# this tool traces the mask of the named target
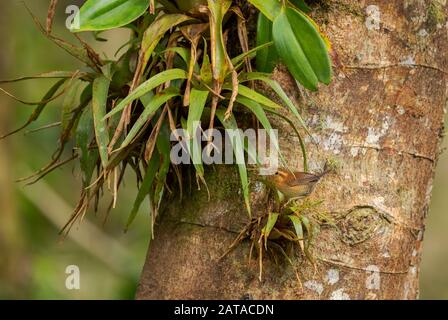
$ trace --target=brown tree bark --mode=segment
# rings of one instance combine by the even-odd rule
[[[218,260],[248,221],[241,198],[238,175],[232,167],[217,167],[209,172],[207,179],[212,199],[208,202],[206,190],[194,191],[180,204],[175,202],[167,208],[158,222],[155,239],[150,248],[137,295],[139,299],[412,299],[418,298],[418,278],[424,227],[443,128],[442,122],[447,100],[448,43],[447,34],[447,3],[441,0],[367,0],[320,1],[313,14],[329,37],[337,54],[334,80],[330,86],[320,88],[319,93],[300,96],[288,74],[280,70],[275,75],[289,90],[290,95],[304,104],[303,113],[318,144],[307,143],[312,169],[320,169],[327,158],[338,164],[336,172],[323,178],[311,198],[324,200],[323,207],[335,221],[336,226],[323,226],[312,244],[317,263],[317,269],[298,251],[294,263],[303,283],[302,288],[295,277],[293,268],[285,263],[276,264],[268,258],[264,259],[264,281],[258,281],[258,264],[256,260],[248,263],[249,241],[245,241],[223,260]],[[298,142],[285,126],[280,123],[281,145],[292,166],[300,169],[301,160]],[[255,215],[264,213],[263,192],[258,183],[253,183],[252,197]]]

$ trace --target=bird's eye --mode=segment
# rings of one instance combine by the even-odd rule
[[[279,172],[276,172],[275,174],[276,176],[279,175]]]

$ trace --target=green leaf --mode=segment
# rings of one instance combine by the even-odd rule
[[[276,109],[280,108],[282,107],[270,99],[259,93],[245,86],[239,84],[238,89],[238,93],[242,96],[253,100],[269,108]],[[232,85],[228,84],[224,84],[223,89],[230,90],[232,90]]]
[[[290,4],[291,3],[299,9],[305,13],[309,13],[311,12],[311,8],[308,6],[304,0],[289,0]]]
[[[82,172],[83,188],[87,188],[89,185],[95,168],[99,157],[98,150],[96,149],[88,150],[93,137],[94,130],[92,108],[90,103],[85,109],[82,114],[79,121],[76,132],[76,144],[79,150],[80,166]]]
[[[311,224],[308,218],[302,215],[301,214],[300,219],[302,222],[304,227],[307,232],[308,239],[311,239],[313,235],[313,229]]]
[[[213,78],[220,83],[223,82],[230,68],[228,63],[229,61],[227,54],[223,33],[223,23],[224,17],[233,2],[229,0],[208,0],[208,5],[210,22],[211,44],[211,56],[213,72]]]
[[[86,75],[86,73],[78,73],[66,71],[51,71],[49,72],[43,73],[31,76],[20,77],[14,79],[0,80],[0,84],[7,83],[11,83],[23,81],[27,80],[40,79],[68,79],[73,78],[76,74],[78,79],[79,78]]]
[[[44,96],[42,100],[45,101],[46,101],[52,98],[56,94],[59,89],[66,81],[66,79],[62,79],[60,80],[54,84]],[[48,103],[43,103],[45,104],[38,105],[36,109],[37,111],[37,109],[45,107],[47,104]],[[43,110],[40,110],[39,115],[40,113]],[[33,120],[37,120],[37,116],[36,118]],[[33,113],[37,113],[36,111]]]
[[[193,88],[190,94],[190,103],[187,122],[184,126],[185,126],[191,143],[188,143],[188,149],[192,160],[198,174],[202,181],[203,180],[204,172],[202,161],[201,138],[198,139],[196,132],[198,128],[193,126],[195,123],[200,121],[206,104],[209,93],[208,91],[204,91]]]
[[[271,73],[273,71],[279,60],[279,58],[275,46],[269,46],[258,51],[256,57],[256,66],[258,71]],[[258,17],[257,30],[257,46],[261,46],[265,44],[273,42],[272,31],[272,22],[268,19],[261,12]]]
[[[289,220],[290,219],[294,226],[297,237],[299,240],[303,240],[304,238],[303,230],[302,225],[302,221],[297,216],[293,215],[288,215]]]
[[[273,21],[280,13],[281,9],[281,5],[279,1],[277,0],[247,0],[253,5],[261,12],[270,20]]]
[[[134,52],[131,48],[119,58],[119,60],[114,63],[115,67],[114,66],[115,71],[111,85],[113,90],[122,88],[128,85],[128,84],[132,79],[133,74],[130,69],[131,59]]]
[[[235,66],[244,61],[244,59],[248,57],[252,59],[252,58],[256,56],[257,52],[259,52],[267,49],[273,47],[273,41],[272,41],[261,44],[250,50],[239,55],[231,60],[233,66],[234,65]]]
[[[37,105],[33,112],[29,117],[25,124],[18,128],[4,135],[0,136],[0,139],[3,139],[20,131],[27,127],[32,123],[38,119],[47,105],[48,104],[48,100],[52,99],[62,85],[65,83],[66,79],[61,79],[49,89],[49,90],[44,96],[42,100],[46,102]]]
[[[66,41],[50,35],[47,35],[47,38],[54,42],[55,44],[80,61],[91,67],[91,68],[96,69],[97,66],[89,52],[85,47],[80,47]]]
[[[171,69],[160,73],[154,76],[148,80],[143,83],[132,92],[124,99],[110,112],[104,117],[108,118],[117,113],[121,111],[130,103],[146,94],[163,83],[177,79],[187,79],[187,74],[185,70],[179,69]]]
[[[306,149],[305,145],[300,133],[294,124],[289,118],[274,110],[270,109],[264,109],[269,112],[273,114],[287,122],[295,132],[299,140],[301,150],[303,158],[303,164],[304,172],[308,172],[308,165]]]
[[[160,53],[162,54],[166,52],[173,52],[179,55],[179,56],[185,64],[185,65],[188,70],[191,62],[191,50],[188,49],[183,47],[170,47]],[[196,62],[193,67],[194,72],[199,75],[200,70],[199,66]],[[176,61],[175,64],[176,66]]]
[[[81,81],[74,81],[71,85],[67,91],[64,98],[62,105],[61,126],[62,131],[65,131],[72,119],[74,110],[79,106],[79,93]]]
[[[146,172],[139,190],[127,223],[125,228],[125,232],[127,232],[130,226],[134,221],[142,203],[146,196],[150,193],[152,185],[159,167],[159,158],[157,154],[153,154],[153,155],[148,165]]]
[[[209,93],[208,91],[204,91],[193,88],[190,95],[190,103],[188,115],[187,126],[187,131],[190,137],[195,137],[195,133],[194,130],[197,129],[193,127],[195,122],[199,122],[201,120],[202,114],[206,104]]]
[[[155,95],[154,92],[151,91],[149,92],[141,97],[140,96],[140,100],[144,107],[146,108],[147,105],[150,104]]]
[[[292,8],[284,7],[274,21],[273,28],[273,36],[277,51],[282,60],[286,65],[293,76],[298,81],[306,88],[313,91],[317,90],[318,81],[328,85],[331,80],[331,64],[326,45],[318,31],[304,14]]]
[[[112,79],[114,75],[117,70],[118,69],[116,65],[112,63],[107,63],[107,64],[103,66],[102,65],[100,69],[103,75],[107,78],[112,81]]]
[[[81,8],[75,21],[79,21],[80,25],[79,26],[72,25],[71,30],[76,32],[85,31],[95,31],[112,29],[124,26],[134,21],[146,12],[149,6],[149,0],[144,0],[87,0]]]
[[[265,130],[267,130],[271,140],[274,144],[274,146],[284,162],[284,158],[282,155],[278,141],[278,137],[273,133],[271,124],[264,111],[261,105],[255,101],[241,96],[240,96],[235,100],[239,103],[247,107],[257,118],[263,126]]]
[[[201,142],[196,139],[190,139],[185,144],[186,147],[191,159],[196,171],[196,175],[204,182],[204,169],[202,161],[202,157]],[[188,121],[183,118],[181,120],[181,125],[183,129],[183,130],[187,131],[187,122]],[[186,138],[188,137],[183,137]]]
[[[142,127],[152,118],[157,110],[169,100],[174,97],[180,94],[175,90],[171,90],[169,89],[157,94],[148,100],[150,100],[146,103],[144,103],[145,108],[144,110],[136,121],[123,142],[120,147],[121,149],[129,145],[137,135]]]
[[[159,170],[157,174],[157,179],[154,195],[154,200],[156,216],[159,209],[163,196],[167,175],[168,175],[171,162],[171,152],[170,131],[166,121],[163,123],[157,139],[156,146],[161,158],[161,164]]]
[[[278,219],[279,215],[278,213],[270,213],[268,217],[268,220],[266,224],[262,230],[262,233],[264,237],[265,243],[265,248],[267,248],[267,243],[269,236],[275,225]]]
[[[89,50],[85,47],[79,47],[72,44],[62,39],[58,38],[47,32],[35,15],[31,11],[28,7],[26,7],[34,22],[43,35],[53,42],[58,46],[77,59],[81,61],[89,66],[94,69],[98,66],[96,66],[95,58],[90,55],[92,52],[89,53]]]
[[[270,86],[283,101],[289,109],[297,119],[301,125],[305,130],[309,136],[312,136],[306,124],[301,116],[298,111],[297,108],[286,93],[278,82],[270,78],[268,74],[253,72],[251,73],[246,73],[242,75],[242,81],[250,81],[257,80],[265,82],[266,84]]]
[[[314,259],[309,249],[310,249],[311,242],[313,237],[313,227],[311,223],[308,218],[302,215],[300,218],[305,229],[307,233],[307,236],[305,240],[304,239],[305,245],[303,249],[304,249],[305,254],[309,260],[313,263],[314,263]]]
[[[204,51],[203,60],[200,72],[200,77],[203,82],[209,85],[213,82],[213,77],[211,65],[210,58],[207,51],[207,43],[208,42],[204,41],[204,47],[205,45]]]
[[[192,19],[194,19],[190,17],[182,14],[164,14],[159,18],[152,23],[145,32],[142,39],[140,55],[140,68],[139,72],[143,72],[152,54],[162,38],[165,34],[165,33],[179,24]]]
[[[247,170],[245,162],[244,151],[244,140],[241,131],[238,127],[235,117],[231,114],[226,121],[225,117],[226,110],[220,108],[216,110],[216,115],[225,128],[232,130],[236,133],[236,137],[230,138],[237,162],[241,182],[242,186],[243,195],[245,203],[249,216],[251,216],[250,200],[249,189],[249,184]]]
[[[105,118],[107,103],[108,93],[110,84],[110,80],[103,75],[102,75],[95,79],[93,83],[92,108],[94,121],[95,133],[96,139],[103,168],[106,168],[108,164],[108,145],[110,141],[107,125],[107,121]]]
[[[170,47],[160,53],[163,54],[167,52],[173,52],[178,54],[182,59],[185,63],[188,68],[190,61],[191,51],[186,48],[182,47]]]

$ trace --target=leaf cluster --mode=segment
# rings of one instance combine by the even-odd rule
[[[55,71],[30,77],[0,81],[2,83],[36,79],[57,79],[56,83],[50,88],[41,101],[31,102],[20,100],[2,89],[8,95],[36,108],[25,125],[13,132],[17,132],[36,121],[49,103],[62,96],[59,145],[50,163],[27,179],[30,183],[37,181],[53,170],[73,160],[79,161],[83,179],[80,200],[63,232],[68,232],[73,224],[84,217],[90,207],[97,208],[103,189],[109,189],[114,198],[108,208],[114,208],[126,169],[134,171],[139,189],[126,228],[130,226],[145,199],[149,196],[151,211],[151,221],[155,221],[166,193],[182,194],[183,168],[170,163],[171,133],[180,127],[190,133],[185,147],[190,151],[202,143],[196,138],[194,125],[197,121],[208,124],[208,129],[218,128],[237,129],[242,127],[242,114],[249,112],[266,129],[272,128],[268,115],[284,119],[299,137],[306,169],[306,153],[296,122],[307,130],[297,108],[287,95],[279,83],[271,78],[273,67],[280,62],[285,64],[298,83],[311,90],[316,90],[319,82],[329,84],[331,75],[327,41],[307,13],[309,9],[303,1],[249,0],[260,12],[257,33],[257,46],[252,49],[249,45],[245,11],[237,3],[229,0],[87,0],[76,17],[71,31],[79,44],[68,43],[50,32],[57,1],[51,0],[46,29],[33,17],[37,25],[45,36],[85,65],[84,69],[72,72]],[[93,32],[97,41],[105,41],[100,35],[102,31],[120,27],[131,29],[130,37],[113,59],[102,58],[79,35],[83,32]],[[248,213],[251,213],[247,164],[238,164],[243,196]],[[229,56],[228,34],[236,24],[241,51],[237,56]],[[204,168],[200,155],[190,152],[199,185],[205,185]],[[262,82],[272,88],[282,103],[275,102],[256,89],[256,82]],[[243,136],[239,134],[232,144],[235,154],[240,155],[246,152]],[[290,110],[297,121],[287,118],[279,111],[283,108]],[[68,144],[75,146],[67,159],[61,159]],[[216,152],[211,136],[205,143],[209,152]],[[263,234],[265,238],[273,231],[266,229]]]

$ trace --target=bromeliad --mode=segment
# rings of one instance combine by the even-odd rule
[[[191,124],[198,121],[207,122],[209,128],[216,127],[215,122],[226,128],[239,129],[248,112],[266,129],[272,128],[267,114],[285,120],[299,137],[304,161],[304,171],[307,171],[306,153],[298,123],[307,134],[305,123],[294,104],[271,75],[276,63],[283,63],[298,82],[307,89],[317,90],[319,83],[329,84],[331,77],[328,41],[308,14],[309,9],[303,0],[251,0],[247,1],[260,11],[256,46],[251,46],[246,25],[249,10],[238,1],[224,0],[87,0],[81,8],[71,28],[78,44],[70,43],[54,35],[51,28],[56,9],[57,0],[52,0],[45,28],[34,15],[33,18],[43,34],[85,65],[81,72],[52,72],[30,77],[1,81],[0,84],[30,79],[59,79],[41,101],[31,103],[36,109],[22,129],[38,119],[47,104],[62,95],[69,95],[65,100],[58,148],[51,162],[31,177],[38,180],[55,169],[75,159],[79,160],[83,179],[81,198],[64,232],[68,232],[75,221],[83,217],[100,196],[104,187],[108,186],[113,196],[110,207],[114,207],[125,172],[129,169],[134,170],[140,188],[128,222],[129,227],[139,210],[144,198],[149,197],[151,205],[151,221],[155,221],[166,191],[182,194],[182,168],[170,163],[170,133],[181,127],[191,132]],[[79,35],[84,32],[92,32],[98,41],[105,41],[98,35],[103,31],[122,27],[130,30],[130,38],[117,53],[118,58],[100,57]],[[251,210],[249,199],[249,181],[246,163],[238,164],[244,201],[249,215]],[[272,88],[279,98],[274,101],[256,89],[255,82],[262,82]],[[200,158],[193,161],[198,183],[205,184],[204,166]],[[237,155],[246,153],[243,136],[231,145]],[[74,150],[67,159],[61,160],[67,145],[74,144]],[[319,179],[303,172],[303,176],[311,185]],[[294,115],[294,121],[279,112],[283,107]],[[228,49],[230,35],[240,43],[232,43],[231,54]],[[289,195],[283,184],[277,184],[278,189]],[[309,188],[299,194],[309,194]],[[202,143],[193,139],[192,144]]]

